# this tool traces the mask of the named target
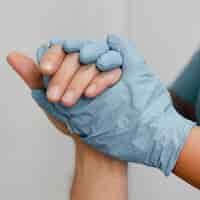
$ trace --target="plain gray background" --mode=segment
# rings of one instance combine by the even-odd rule
[[[154,0],[150,1],[146,0],[87,0],[81,1],[75,0],[71,1],[67,0],[41,1],[37,0],[31,1],[24,0],[18,1],[0,0],[0,71],[0,159],[0,199],[9,200],[13,199],[20,200],[67,200],[73,172],[73,144],[70,139],[58,133],[48,121],[31,99],[29,90],[10,68],[6,63],[5,59],[7,54],[10,50],[19,50],[33,56],[37,47],[55,36],[63,38],[102,38],[106,33],[114,32],[131,38],[135,40],[140,51],[165,83],[169,83],[178,73],[198,46],[200,33],[200,15],[199,8],[200,4],[198,0],[183,1],[177,0],[166,1]],[[131,200],[139,200],[146,199],[151,200],[186,199],[200,199],[200,192],[173,176],[166,178],[156,170],[132,164],[129,171],[129,191]]]

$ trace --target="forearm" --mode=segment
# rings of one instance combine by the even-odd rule
[[[200,147],[199,149],[200,141],[200,128],[198,127],[194,127],[191,131],[186,143],[183,148],[179,156],[178,160],[174,169],[174,173],[179,177],[181,178],[190,184],[200,189]]]
[[[81,142],[76,143],[76,162],[75,173],[71,191],[71,199],[74,200],[127,200],[128,196],[127,173],[127,163],[113,159],[105,155],[94,150],[87,145]]]

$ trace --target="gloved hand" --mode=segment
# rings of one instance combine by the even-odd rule
[[[101,42],[87,41],[72,40],[67,41],[63,41],[59,39],[55,38],[54,38],[46,45],[41,46],[37,51],[36,59],[39,64],[41,58],[47,50],[51,46],[56,44],[61,45],[66,53],[70,53],[79,52],[80,54],[80,62],[83,64],[90,64],[95,63],[97,68],[101,71],[108,71],[118,67],[122,65],[122,58],[119,52],[114,51],[110,49],[108,45],[106,40],[100,41]]]
[[[135,48],[131,43],[116,36],[112,35],[107,37],[107,44],[110,50],[120,54],[123,59],[123,65],[122,63],[123,72],[121,80],[114,86],[106,91],[101,95],[93,99],[90,99],[82,97],[78,103],[73,108],[67,108],[58,103],[54,104],[48,102],[45,91],[41,90],[33,90],[32,95],[39,105],[52,115],[65,123],[70,128],[71,132],[79,134],[83,141],[100,151],[119,159],[142,164],[158,168],[163,171],[168,176],[174,167],[183,146],[191,129],[195,124],[179,115],[173,107],[170,97],[166,88],[152,72],[144,61],[143,57],[139,56]],[[104,57],[109,58],[106,52],[101,57],[102,60]],[[87,58],[90,58],[90,53],[94,51],[88,51]],[[82,48],[91,49],[87,45]],[[113,60],[110,54],[109,59]]]

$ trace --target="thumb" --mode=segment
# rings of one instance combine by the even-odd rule
[[[37,70],[37,66],[33,60],[33,59],[22,54],[17,52],[11,52],[7,57],[7,61],[11,66],[17,73],[25,82],[29,88],[34,89],[42,88],[43,87],[42,80],[42,76],[38,69]]]

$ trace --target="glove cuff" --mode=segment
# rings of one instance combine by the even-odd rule
[[[162,122],[159,122],[165,126],[159,131],[162,131],[162,137],[165,140],[161,143],[164,144],[161,148],[161,152],[159,161],[158,166],[164,173],[168,177],[174,168],[178,159],[180,153],[183,148],[183,147],[187,140],[188,136],[190,133],[192,128],[196,125],[195,123],[191,121],[186,119],[176,112],[172,105],[171,107],[169,107],[164,118],[161,117]]]

